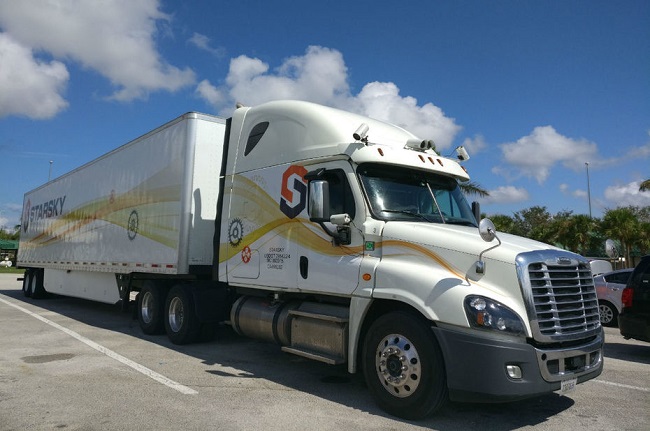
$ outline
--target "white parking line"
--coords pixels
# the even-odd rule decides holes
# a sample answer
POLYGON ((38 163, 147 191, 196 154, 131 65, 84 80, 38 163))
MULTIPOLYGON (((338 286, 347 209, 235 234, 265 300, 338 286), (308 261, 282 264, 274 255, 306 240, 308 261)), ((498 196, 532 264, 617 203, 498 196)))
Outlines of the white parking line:
POLYGON ((0 297, 0 301, 25 313, 65 333, 107 356, 116 360, 128 366, 150 378, 171 388, 186 395, 194 395, 199 393, 195 390, 180 384, 150 369, 127 358, 73 331, 47 319, 18 305, 12 303, 0 297))
POLYGON ((593 382, 598 383, 629 389, 636 390, 644 392, 650 392, 650 389, 648 388, 639 387, 612 382, 600 380, 595 379, 597 380, 592 380, 593 382))

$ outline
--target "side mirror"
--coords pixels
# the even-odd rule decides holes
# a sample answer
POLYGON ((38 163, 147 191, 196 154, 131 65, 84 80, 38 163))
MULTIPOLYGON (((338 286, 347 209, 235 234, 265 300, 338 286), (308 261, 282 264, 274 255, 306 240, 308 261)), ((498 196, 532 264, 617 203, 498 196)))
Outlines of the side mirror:
POLYGON ((496 229, 494 223, 490 219, 486 218, 480 221, 479 226, 479 233, 482 239, 486 242, 491 242, 496 236, 496 229))
POLYGON ((486 242, 492 242, 496 238, 498 242, 497 244, 482 251, 479 255, 478 261, 475 264, 475 270, 477 274, 485 274, 485 263, 482 259, 483 254, 486 252, 496 248, 501 245, 501 240, 497 237, 496 233, 496 229, 493 222, 490 219, 486 218, 480 221, 479 226, 479 233, 482 239, 486 242))
POLYGON ((329 200, 329 183, 325 180, 317 179, 309 182, 309 204, 308 209, 310 221, 319 223, 328 222, 330 221, 330 216, 329 211, 330 207, 329 200))

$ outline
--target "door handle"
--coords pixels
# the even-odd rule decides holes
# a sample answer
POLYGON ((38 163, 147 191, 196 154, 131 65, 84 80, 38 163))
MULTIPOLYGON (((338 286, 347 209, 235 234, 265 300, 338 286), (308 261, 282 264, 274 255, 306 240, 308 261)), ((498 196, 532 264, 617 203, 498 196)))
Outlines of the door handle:
POLYGON ((303 279, 307 279, 308 275, 308 258, 305 256, 300 256, 299 265, 300 270, 300 274, 303 279))

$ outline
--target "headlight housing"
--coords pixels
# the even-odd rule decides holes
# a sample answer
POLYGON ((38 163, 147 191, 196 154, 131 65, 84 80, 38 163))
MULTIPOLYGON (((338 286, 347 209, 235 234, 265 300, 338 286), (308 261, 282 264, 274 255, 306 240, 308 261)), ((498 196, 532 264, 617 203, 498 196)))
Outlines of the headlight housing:
POLYGON ((525 335, 525 328, 523 323, 519 316, 513 311, 507 307, 495 301, 485 297, 474 295, 470 295, 465 298, 464 305, 465 311, 469 322, 472 327, 486 330, 490 330, 511 335, 525 335))

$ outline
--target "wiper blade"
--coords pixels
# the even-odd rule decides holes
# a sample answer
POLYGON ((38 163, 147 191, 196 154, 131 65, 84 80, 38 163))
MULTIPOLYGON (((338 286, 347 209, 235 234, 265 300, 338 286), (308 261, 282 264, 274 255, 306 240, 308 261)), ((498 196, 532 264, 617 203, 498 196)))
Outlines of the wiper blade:
POLYGON ((429 222, 433 221, 431 220, 423 214, 411 211, 405 210, 399 210, 383 209, 385 210, 381 210, 381 212, 394 213, 399 214, 403 214, 420 218, 428 222, 429 222))

